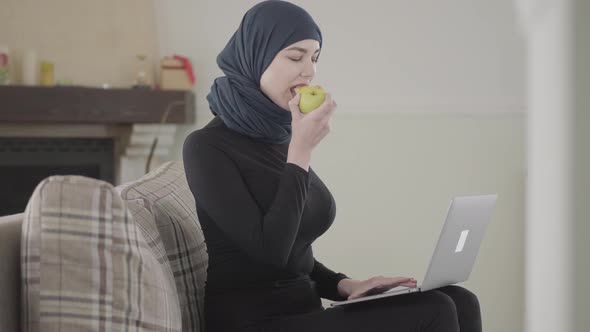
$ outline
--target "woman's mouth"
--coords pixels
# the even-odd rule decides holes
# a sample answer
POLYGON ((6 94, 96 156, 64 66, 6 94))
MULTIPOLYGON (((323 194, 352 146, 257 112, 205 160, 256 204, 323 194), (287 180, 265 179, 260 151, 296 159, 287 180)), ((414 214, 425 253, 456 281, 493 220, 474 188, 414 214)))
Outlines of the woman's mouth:
POLYGON ((307 84, 301 84, 291 87, 290 91, 291 93, 293 99, 296 96, 297 92, 297 90, 304 86, 307 86, 307 84))

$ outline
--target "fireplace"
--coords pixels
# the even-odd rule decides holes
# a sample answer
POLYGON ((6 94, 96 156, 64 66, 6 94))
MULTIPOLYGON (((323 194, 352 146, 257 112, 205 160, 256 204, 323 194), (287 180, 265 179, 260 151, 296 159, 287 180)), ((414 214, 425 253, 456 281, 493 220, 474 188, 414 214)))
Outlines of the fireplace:
POLYGON ((33 138, 11 137, 0 137, 0 184, 4 187, 0 192, 0 216, 23 212, 34 189, 41 180, 52 175, 80 175, 98 179, 114 184, 115 178, 115 169, 114 140, 106 138, 63 138, 41 137, 33 138))
POLYGON ((175 143, 176 125, 194 123, 195 109, 195 95, 190 91, 113 88, 107 89, 87 87, 52 87, 0 86, 0 179, 0 216, 23 212, 33 190, 42 179, 52 175, 80 175, 103 180, 117 186, 137 179, 167 160, 169 152, 175 143), (157 137, 158 145, 152 145, 157 137))

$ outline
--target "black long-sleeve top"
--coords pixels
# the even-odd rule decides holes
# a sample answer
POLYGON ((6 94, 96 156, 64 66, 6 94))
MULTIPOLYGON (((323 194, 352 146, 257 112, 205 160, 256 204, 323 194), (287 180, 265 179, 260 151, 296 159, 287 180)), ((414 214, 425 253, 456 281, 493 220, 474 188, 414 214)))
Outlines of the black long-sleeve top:
POLYGON ((183 146, 183 160, 188 184, 195 198, 197 212, 206 242, 209 258, 208 274, 206 286, 208 294, 252 287, 308 275, 315 283, 320 297, 335 300, 342 300, 337 291, 337 283, 347 276, 329 269, 313 258, 312 243, 328 229, 334 221, 336 208, 333 196, 310 166, 309 172, 294 164, 286 162, 288 144, 269 144, 238 133, 228 128, 217 116, 204 127, 188 135, 183 146))

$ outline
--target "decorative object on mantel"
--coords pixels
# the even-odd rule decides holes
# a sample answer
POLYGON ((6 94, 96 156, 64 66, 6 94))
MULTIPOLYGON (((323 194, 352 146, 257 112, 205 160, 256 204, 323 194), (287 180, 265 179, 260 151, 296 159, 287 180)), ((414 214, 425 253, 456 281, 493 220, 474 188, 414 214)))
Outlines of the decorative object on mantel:
POLYGON ((152 87, 152 83, 151 82, 148 74, 149 68, 147 60, 147 55, 141 54, 136 55, 137 60, 137 64, 135 81, 133 87, 136 88, 146 88, 148 89, 152 87))
POLYGON ((178 55, 168 56, 163 58, 161 62, 160 88, 163 90, 191 90, 196 81, 191 61, 186 57, 178 55))
POLYGON ((0 86, 0 123, 29 123, 33 122, 54 123, 107 124, 160 123, 166 109, 172 105, 176 105, 180 110, 172 114, 166 122, 170 123, 194 123, 194 94, 190 91, 166 91, 146 89, 128 89, 112 88, 108 89, 79 87, 48 87, 0 86), (185 107, 179 107, 177 102, 182 102, 185 107))
POLYGON ((10 83, 9 74, 9 68, 10 62, 9 51, 8 47, 4 46, 0 46, 0 85, 7 85, 10 83))

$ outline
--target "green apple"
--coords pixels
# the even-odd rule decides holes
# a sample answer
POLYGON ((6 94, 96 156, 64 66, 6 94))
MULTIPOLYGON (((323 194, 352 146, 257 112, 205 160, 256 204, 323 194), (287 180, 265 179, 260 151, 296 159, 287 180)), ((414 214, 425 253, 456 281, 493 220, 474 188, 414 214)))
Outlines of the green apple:
POLYGON ((318 86, 305 86, 296 90, 300 95, 299 108, 301 112, 306 114, 311 112, 317 108, 323 103, 325 99, 326 91, 322 87, 318 86))

